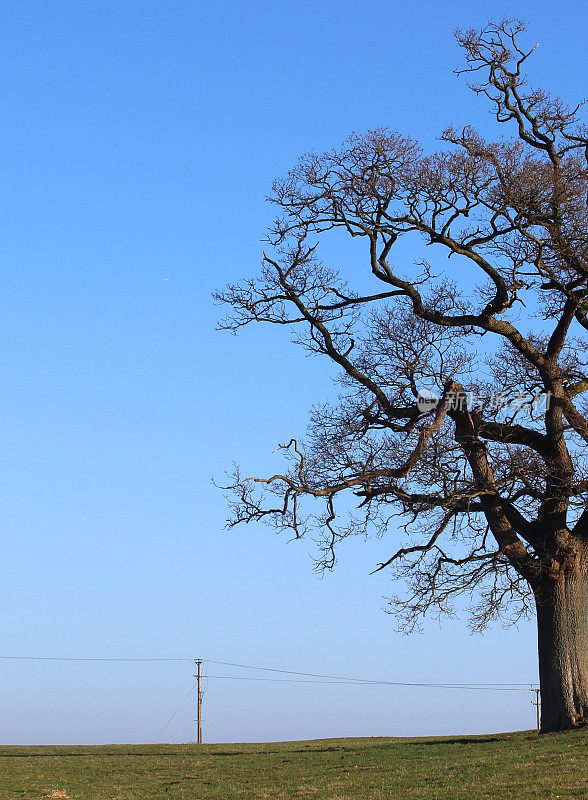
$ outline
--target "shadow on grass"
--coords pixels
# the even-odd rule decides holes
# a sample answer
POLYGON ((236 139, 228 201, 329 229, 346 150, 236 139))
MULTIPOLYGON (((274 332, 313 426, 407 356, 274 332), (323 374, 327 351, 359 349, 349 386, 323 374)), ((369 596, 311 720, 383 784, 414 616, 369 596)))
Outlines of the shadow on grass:
POLYGON ((405 745, 420 747, 424 746, 443 745, 470 745, 483 744, 495 742, 503 742, 508 741, 500 737, 489 737, 487 738, 478 738, 474 739, 470 738, 461 738, 439 739, 429 741, 413 742, 406 742, 405 745))
POLYGON ((87 759, 101 757, 111 758, 146 757, 167 757, 178 756, 185 757, 185 753, 145 752, 104 753, 89 753, 67 752, 60 752, 58 753, 15 753, 7 754, 0 753, 0 759, 29 758, 83 758, 87 759))

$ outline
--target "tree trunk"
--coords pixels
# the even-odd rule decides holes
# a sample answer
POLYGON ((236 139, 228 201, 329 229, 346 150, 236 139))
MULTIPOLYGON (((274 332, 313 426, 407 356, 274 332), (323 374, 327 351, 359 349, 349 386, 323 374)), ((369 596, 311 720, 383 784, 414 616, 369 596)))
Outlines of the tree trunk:
POLYGON ((588 724, 588 578, 582 574, 569 572, 554 580, 545 579, 535 594, 537 613, 540 685, 541 691, 541 733, 567 730, 588 724))

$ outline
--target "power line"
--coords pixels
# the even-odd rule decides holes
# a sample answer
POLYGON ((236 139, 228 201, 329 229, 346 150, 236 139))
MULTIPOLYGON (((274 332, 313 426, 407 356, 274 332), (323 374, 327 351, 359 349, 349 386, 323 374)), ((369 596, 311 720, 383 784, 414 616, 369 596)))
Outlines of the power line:
POLYGON ((195 659, 187 658, 109 658, 87 657, 53 657, 0 655, 0 660, 46 661, 69 662, 193 662, 195 659))
POLYGON ((534 684, 528 683, 482 683, 470 684, 466 683, 454 684, 441 684, 397 682, 345 677, 302 672, 290 670, 255 666, 215 660, 206 659, 211 663, 227 666, 231 666, 240 668, 294 675, 312 678, 319 678, 352 683, 397 685, 412 686, 433 686, 437 687, 446 686, 451 688, 460 687, 528 687, 534 684))
MULTIPOLYGON (((262 680, 268 680, 292 682, 338 683, 343 684, 400 686, 433 688, 519 690, 528 690, 536 685, 531 683, 437 683, 388 681, 342 676, 337 676, 266 667, 209 659, 200 659, 207 664, 215 664, 237 668, 291 675, 318 680, 306 680, 258 678, 243 676, 219 676, 207 675, 211 679, 262 680)), ((83 662, 116 663, 122 662, 135 663, 153 663, 170 662, 181 663, 186 662, 193 663, 195 659, 187 658, 167 658, 69 657, 29 656, 0 655, 0 660, 37 661, 44 662, 83 662)))
POLYGON ((188 692, 185 696, 180 704, 168 720, 164 725, 156 737, 155 741, 158 742, 160 738, 169 725, 173 720, 193 692, 196 687, 196 683, 194 683, 188 692))
POLYGON ((431 683, 397 682, 355 679, 341 680, 304 679, 288 678, 269 678, 242 676, 208 675, 208 679, 218 679, 275 682, 289 682, 327 685, 384 686, 397 686, 453 689, 478 690, 507 691, 535 691, 532 684, 518 684, 514 685, 504 684, 443 684, 431 683))

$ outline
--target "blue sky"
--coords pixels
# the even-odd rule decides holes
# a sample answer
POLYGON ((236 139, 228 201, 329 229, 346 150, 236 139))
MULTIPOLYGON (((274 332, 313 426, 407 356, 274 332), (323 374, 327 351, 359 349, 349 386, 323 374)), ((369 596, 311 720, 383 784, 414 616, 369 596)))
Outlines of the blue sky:
MULTIPOLYGON (((337 571, 321 579, 312 574, 311 542, 288 543, 260 527, 224 533, 225 504, 210 480, 238 460, 252 473, 274 468, 276 443, 303 431, 309 406, 332 393, 329 375, 293 348, 283 330, 248 330, 236 338, 214 330, 220 311, 212 306, 211 291, 258 270, 262 236, 273 212, 263 200, 272 179, 284 173, 302 152, 334 146, 349 133, 384 124, 431 143, 448 122, 489 124, 486 109, 451 72, 460 59, 451 30, 483 23, 489 8, 481 3, 307 2, 25 2, 3 3, 1 21, 2 268, 0 272, 2 408, 0 439, 1 609, 0 654, 111 657, 200 657, 313 672, 404 681, 534 681, 537 674, 533 625, 471 638, 463 620, 428 623, 422 636, 401 637, 382 608, 392 588, 385 574, 368 573, 391 549, 391 541, 346 542, 337 571)), ((209 680, 205 702, 205 737, 210 741, 475 732, 531 727, 535 716, 527 694, 209 680)), ((191 664, 1 663, 0 741, 6 743, 151 741, 193 683, 191 664)), ((586 10, 581 2, 508 2, 492 7, 530 20, 529 42, 542 44, 531 66, 535 82, 576 101, 584 94, 586 10)), ((165 740, 183 741, 194 737, 192 697, 165 732, 165 740)))

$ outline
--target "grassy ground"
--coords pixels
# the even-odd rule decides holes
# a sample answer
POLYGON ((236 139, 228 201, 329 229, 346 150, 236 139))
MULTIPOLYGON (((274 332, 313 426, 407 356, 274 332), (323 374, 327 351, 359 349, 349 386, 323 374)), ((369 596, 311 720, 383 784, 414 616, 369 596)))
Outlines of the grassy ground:
POLYGON ((91 747, 0 747, 0 800, 36 800, 40 798, 70 798, 78 800, 284 800, 307 797, 316 800, 491 800, 539 798, 543 800, 588 798, 588 730, 568 734, 541 736, 534 733, 503 734, 485 737, 457 737, 430 739, 341 739, 283 743, 232 745, 134 745, 91 747))

